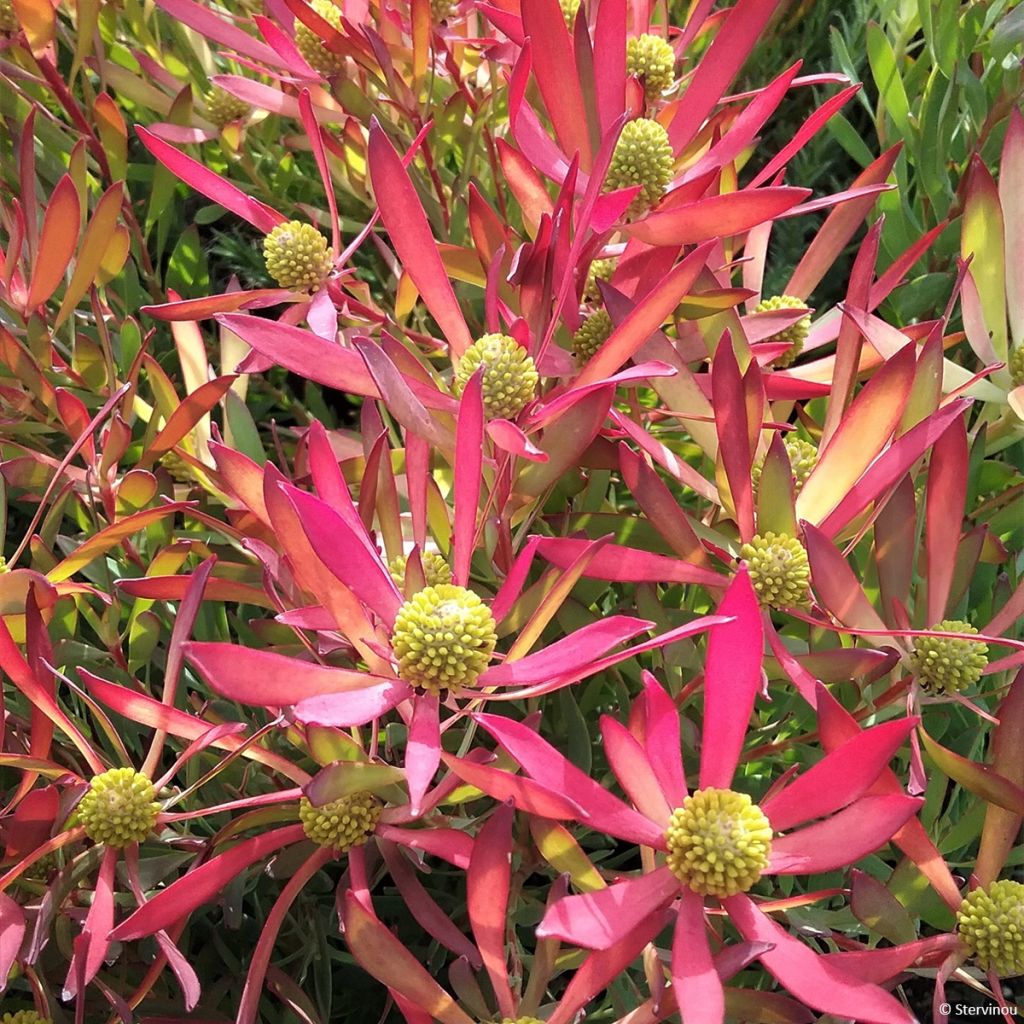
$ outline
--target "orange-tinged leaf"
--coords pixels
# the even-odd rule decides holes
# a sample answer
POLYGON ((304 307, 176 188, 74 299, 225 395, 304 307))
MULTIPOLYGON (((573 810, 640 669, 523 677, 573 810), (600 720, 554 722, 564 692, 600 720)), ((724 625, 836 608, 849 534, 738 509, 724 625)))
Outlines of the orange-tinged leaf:
POLYGON ((171 449, 197 425, 222 398, 236 378, 231 374, 208 382, 189 394, 174 411, 165 425, 150 444, 145 455, 139 462, 140 468, 149 465, 165 452, 171 449))
POLYGON ((39 56, 53 40, 56 26, 56 15, 50 0, 13 0, 14 11, 21 26, 34 56, 39 56))
MULTIPOLYGON (((992 749, 993 768, 1015 785, 1024 787, 1024 669, 1017 674, 998 711, 999 723, 993 732, 992 749)), ((1007 857, 1017 841, 1021 826, 1021 814, 991 803, 987 809, 974 872, 980 885, 984 886, 998 878, 1002 871, 1007 857)))
POLYGON ((413 74, 414 82, 418 85, 422 80, 427 70, 430 51, 431 27, 431 6, 429 0, 412 0, 411 5, 412 42, 413 62, 413 74))
POLYGON ((93 102, 93 110, 101 143, 106 154, 112 177, 116 180, 124 178, 127 165, 127 127, 115 101, 106 93, 100 93, 93 102))
POLYGON ((161 507, 146 510, 130 515, 99 531, 82 544, 70 555, 47 573, 47 578, 54 583, 62 582, 70 577, 97 558, 129 537, 166 517, 186 508, 185 503, 170 503, 161 507))
POLYGON ((990 803, 1019 815, 1024 814, 1024 788, 1012 782, 989 766, 972 761, 939 744, 921 726, 919 733, 926 751, 941 771, 966 789, 990 803))
POLYGON ((117 225, 106 247, 100 263, 100 268, 95 282, 99 285, 104 285, 116 277, 121 271, 127 259, 130 246, 130 236, 127 228, 123 225, 117 225))
POLYGON ((796 502, 797 518, 816 524, 820 524, 848 493, 864 471, 882 450, 900 421, 915 374, 914 344, 910 343, 885 363, 852 403, 837 430, 807 480, 796 502))
POLYGON ((61 281, 77 245, 81 213, 78 194, 70 174, 61 178, 50 197, 45 214, 26 305, 28 310, 34 310, 49 299, 61 281))
POLYGON ((474 1024, 459 1007, 451 997, 430 975, 410 952, 378 919, 365 909, 353 891, 346 895, 344 918, 346 940, 357 961, 370 973, 389 988, 443 1024, 474 1024))
POLYGON ((481 288, 486 286, 486 276, 481 269, 480 259, 478 254, 475 250, 459 246, 441 243, 438 247, 442 261, 449 275, 454 279, 473 284, 481 288))
POLYGON ((54 326, 60 327, 96 279, 113 235, 123 200, 123 185, 119 182, 111 186, 100 199, 86 229, 81 249, 77 258, 71 280, 67 288, 54 326))
MULTIPOLYGON (((995 352, 1000 359, 1006 359, 1007 353, 1005 255, 1004 251, 1005 239, 1003 215, 996 186, 992 176, 979 157, 975 154, 971 163, 961 228, 961 254, 965 259, 972 257, 969 272, 976 286, 982 314, 995 352)), ((969 294, 965 292, 962 298, 966 302, 969 294)))
POLYGON ((598 351, 588 362, 575 382, 576 388, 601 380, 619 370, 659 328, 695 283, 709 256, 713 243, 708 242, 696 247, 662 278, 618 324, 598 351))

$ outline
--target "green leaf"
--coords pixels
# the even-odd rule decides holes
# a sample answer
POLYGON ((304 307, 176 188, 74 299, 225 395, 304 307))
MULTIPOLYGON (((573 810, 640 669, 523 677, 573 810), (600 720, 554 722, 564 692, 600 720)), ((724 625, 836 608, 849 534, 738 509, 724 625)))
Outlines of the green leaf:
POLYGON ((893 48, 884 32, 877 23, 871 22, 867 29, 867 50, 869 63, 874 80, 886 109, 900 135, 907 136, 911 132, 909 103, 893 48))

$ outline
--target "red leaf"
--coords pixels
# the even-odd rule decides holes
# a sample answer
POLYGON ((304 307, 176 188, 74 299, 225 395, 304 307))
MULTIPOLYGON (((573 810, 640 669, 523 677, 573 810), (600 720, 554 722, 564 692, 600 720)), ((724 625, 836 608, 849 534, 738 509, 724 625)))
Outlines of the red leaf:
POLYGON ((858 733, 790 783, 776 796, 762 802, 761 807, 772 823, 773 830, 783 832, 810 820, 832 813, 864 794, 887 766, 889 761, 913 730, 917 722, 917 718, 902 718, 858 733))
POLYGON ((425 304, 446 337, 456 357, 461 356, 473 341, 440 256, 436 243, 414 187, 401 160, 378 123, 375 119, 371 125, 369 139, 369 164, 371 181, 381 216, 405 272, 414 283, 425 304))
POLYGON ((934 444, 929 464, 927 479, 925 527, 928 602, 927 623, 932 626, 944 618, 956 566, 956 558, 951 556, 959 544, 967 491, 969 454, 965 419, 961 416, 955 419, 934 444))
POLYGON ((663 866, 649 873, 618 882, 604 889, 563 898, 548 909, 536 931, 538 938, 557 938, 587 949, 609 949, 648 918, 669 905, 679 893, 681 884, 667 867, 663 866))
POLYGON ((743 233, 763 222, 773 220, 811 195, 810 189, 787 187, 743 190, 710 197, 652 214, 626 227, 625 232, 651 245, 673 245, 692 244, 743 233))
POLYGON ((144 146, 177 177, 213 201, 241 217, 266 235, 276 227, 288 220, 282 214, 248 195, 236 186, 198 162, 158 138, 142 126, 136 125, 136 131, 144 146))
POLYGON ((591 162, 590 142, 586 112, 571 41, 557 0, 522 0, 521 8, 524 31, 531 47, 533 72, 563 153, 570 159, 579 153, 583 170, 589 170, 591 162))
POLYGON ((578 387, 610 376, 629 360, 661 325, 696 281, 713 249, 713 242, 708 242, 694 249, 636 304, 629 314, 619 322, 604 344, 586 365, 574 383, 578 387))
POLYGON ((464 587, 468 585, 473 551, 475 546, 482 475, 484 432, 484 413, 482 399, 483 367, 475 372, 467 384, 461 397, 457 423, 454 477, 454 499, 453 576, 455 584, 464 587))
POLYGON ((761 681, 764 641, 761 611, 747 572, 740 570, 718 608, 718 614, 734 616, 733 621, 713 627, 709 636, 705 674, 705 716, 701 748, 700 787, 730 788, 761 681))
POLYGON ((228 643, 206 642, 191 642, 184 645, 185 655, 214 690, 230 700, 245 704, 268 707, 280 707, 295 704, 310 697, 365 689, 388 680, 368 672, 325 666, 271 652, 228 643))
POLYGON ((288 844, 302 840, 305 834, 302 825, 296 824, 267 832, 242 842, 189 872, 158 893, 111 932, 109 937, 114 941, 128 941, 144 937, 172 926, 203 904, 213 899, 232 881, 245 870, 288 844))
POLYGON ((747 895, 737 895, 724 900, 725 907, 739 931, 748 941, 765 943, 771 946, 760 954, 761 962, 791 994, 813 1008, 842 1017, 880 1024, 914 1024, 914 1016, 888 993, 841 971, 762 913, 747 895))
POLYGON ((497 1000, 500 1013, 507 1019, 514 1019, 516 1003, 510 986, 506 957, 506 941, 508 899, 511 887, 512 824, 514 816, 512 806, 502 805, 494 810, 477 835, 466 879, 468 914, 472 931, 497 1000))

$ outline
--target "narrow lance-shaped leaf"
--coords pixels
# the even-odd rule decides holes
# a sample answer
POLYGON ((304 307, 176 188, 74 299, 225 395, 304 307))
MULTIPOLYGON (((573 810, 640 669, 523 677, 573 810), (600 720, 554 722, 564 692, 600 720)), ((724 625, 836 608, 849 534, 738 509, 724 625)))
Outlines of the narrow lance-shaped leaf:
MULTIPOLYGON (((1004 220, 997 189, 991 174, 979 156, 975 153, 970 166, 961 229, 961 254, 966 259, 971 258, 969 273, 975 285, 985 325, 990 335, 992 346, 998 358, 1005 359, 1007 355, 1005 244, 1004 220)), ((967 302, 969 293, 963 292, 962 301, 967 302)))
POLYGON ((26 303, 27 310, 31 311, 49 299, 61 281, 77 245, 80 221, 80 202, 77 190, 70 175, 66 174, 58 182, 48 201, 34 263, 31 282, 26 303))
POLYGON ((460 356, 473 341, 449 280, 428 222, 408 173, 380 125, 374 120, 370 127, 369 146, 369 163, 370 175, 381 216, 404 269, 416 286, 425 304, 445 335, 456 357, 460 356))
POLYGON ((512 828, 514 813, 511 805, 500 805, 490 816, 477 835, 466 879, 468 912, 473 935, 481 954, 502 1015, 509 1020, 515 1016, 515 1000, 510 986, 506 956, 507 909, 511 882, 512 828))
POLYGON ((287 219, 272 208, 248 195, 236 186, 198 162, 157 137, 142 126, 136 125, 136 132, 146 148, 175 175, 208 198, 241 217, 260 231, 267 234, 287 219))
POLYGON ((740 570, 718 608, 719 614, 733 616, 733 621, 712 627, 709 637, 705 674, 705 718, 701 750, 700 787, 730 788, 761 681, 764 639, 760 608, 747 571, 740 570))
POLYGON ((967 489, 969 455, 965 420, 958 416, 933 446, 928 473, 926 499, 925 546, 927 569, 928 625, 933 625, 944 618, 957 560, 952 555, 958 549, 967 489))
POLYGON ((347 943, 354 957, 368 973, 442 1024, 475 1024, 428 973, 408 949, 374 916, 360 902, 354 893, 350 892, 345 895, 344 910, 344 930, 347 943))
POLYGON ((482 394, 483 367, 473 374, 461 396, 457 425, 454 477, 455 506, 454 513, 454 582, 463 587, 468 585, 473 551, 475 544, 483 458, 484 432, 484 414, 482 394))
POLYGON ((240 843, 182 876, 137 910, 111 932, 110 937, 113 941, 127 941, 140 938, 170 927, 204 903, 213 899, 242 872, 288 844, 304 839, 303 826, 296 824, 264 833, 240 843))

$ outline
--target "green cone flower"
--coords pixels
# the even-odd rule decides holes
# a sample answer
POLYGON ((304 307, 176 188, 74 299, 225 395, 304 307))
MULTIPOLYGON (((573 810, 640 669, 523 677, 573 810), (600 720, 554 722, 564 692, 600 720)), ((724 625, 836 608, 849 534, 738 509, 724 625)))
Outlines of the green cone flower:
POLYGON ((232 122, 247 117, 251 109, 250 105, 222 88, 215 86, 207 96, 205 102, 207 119, 221 129, 232 122))
POLYGON ((745 794, 726 789, 706 788, 688 795, 682 805, 673 811, 665 836, 668 847, 667 865, 674 875, 696 893, 722 898, 750 890, 768 864, 772 835, 770 822, 760 808, 745 794))
MULTIPOLYGON (((777 343, 786 342, 792 347, 773 360, 776 366, 782 368, 790 366, 801 352, 809 332, 810 316, 806 315, 786 329, 777 333, 764 340, 777 343)), ((782 309, 801 308, 806 305, 804 300, 789 295, 777 295, 759 302, 754 310, 755 314, 782 309)))
POLYGON ((1008 367, 1013 385, 1017 387, 1024 385, 1024 344, 1021 344, 1011 351, 1008 358, 1008 367))
POLYGON ((810 571, 806 550, 798 540, 785 534, 767 533, 762 536, 758 535, 740 549, 740 556, 747 561, 751 582, 762 604, 774 608, 797 607, 808 603, 808 590, 810 571))
POLYGON ((280 287, 299 290, 314 288, 320 285, 333 268, 333 257, 326 238, 312 225, 293 220, 275 227, 265 239, 263 248, 267 271, 280 287))
POLYGON ((503 1018, 500 1024, 545 1024, 537 1018, 525 1016, 527 1017, 511 1018, 503 1018))
POLYGON ((15 1012, 7 1012, 0 1016, 0 1024, 52 1024, 52 1018, 45 1018, 41 1016, 34 1010, 20 1010, 15 1012))
POLYGON ((304 796, 300 799, 299 814, 306 836, 317 845, 341 853, 366 843, 374 831, 383 811, 383 805, 371 792, 359 792, 344 796, 323 806, 316 807, 304 796))
POLYGON ((638 78, 644 86, 646 98, 649 102, 658 98, 674 82, 675 68, 675 53, 667 41, 661 37, 649 34, 643 34, 638 37, 629 39, 627 43, 627 73, 631 76, 638 78))
POLYGON ((597 303, 602 299, 596 282, 600 280, 606 281, 610 279, 616 269, 617 259, 609 258, 593 260, 588 270, 583 296, 585 301, 597 303))
POLYGON ((993 971, 1001 978, 1024 974, 1024 884, 1011 880, 1002 880, 974 890, 965 897, 957 914, 957 932, 962 942, 980 967, 986 971, 993 971))
MULTIPOLYGON (((295 44, 302 56, 313 69, 325 75, 333 74, 343 70, 345 63, 344 57, 327 49, 320 37, 306 25, 296 20, 295 31, 295 44)), ((342 31, 341 23, 342 11, 330 0, 312 0, 311 6, 315 13, 325 20, 336 30, 342 31)))
MULTIPOLYGON (((783 442, 790 462, 794 484, 795 493, 799 494, 811 472, 817 464, 818 450, 812 443, 796 436, 790 435, 785 438, 783 442)), ((751 476, 754 489, 758 488, 763 468, 763 459, 753 466, 751 476)))
POLYGON ((421 590, 403 604, 397 615, 392 637, 392 648, 398 660, 398 673, 401 679, 423 692, 439 695, 443 692, 472 686, 488 665, 497 640, 494 620, 490 611, 475 593, 454 584, 438 584, 421 590))
POLYGON ((589 361, 611 334, 614 326, 610 316, 605 310, 600 310, 587 317, 572 337, 572 348, 578 363, 582 366, 589 361))
MULTIPOLYGON (((452 579, 451 569, 443 556, 436 552, 429 551, 420 554, 420 559, 425 579, 426 586, 451 583, 452 579)), ((388 567, 390 575, 398 588, 404 590, 407 557, 403 555, 391 560, 388 567)))
MULTIPOLYGON (((937 693, 956 693, 978 683, 988 662, 988 644, 956 638, 919 637, 914 640, 914 649, 909 658, 910 666, 918 681, 925 689, 937 693)), ((967 622, 960 620, 943 620, 931 628, 935 631, 977 634, 978 630, 967 622)))
POLYGON ((431 11, 432 19, 436 22, 444 21, 450 14, 455 4, 450 0, 431 0, 431 11))
POLYGON ((0 0, 0 33, 10 34, 19 30, 20 26, 14 9, 12 0, 0 0))
POLYGON ((581 0, 559 0, 559 4, 564 21, 570 33, 573 32, 578 12, 581 4, 581 0))
POLYGON ((630 209, 637 213, 660 200, 672 178, 674 159, 671 145, 666 130, 654 119, 638 118, 625 124, 615 148, 604 186, 607 192, 638 185, 642 188, 630 209))
POLYGON ((77 816, 87 835, 94 842, 116 848, 122 848, 144 840, 153 831, 160 809, 154 786, 149 778, 131 768, 114 768, 92 778, 89 789, 76 808, 77 816))
POLYGON ((497 333, 481 336, 462 356, 456 369, 453 384, 456 395, 461 396, 467 383, 482 364, 485 368, 482 381, 483 404, 488 417, 512 419, 534 398, 539 378, 533 359, 513 337, 497 333))

